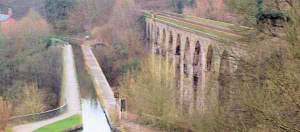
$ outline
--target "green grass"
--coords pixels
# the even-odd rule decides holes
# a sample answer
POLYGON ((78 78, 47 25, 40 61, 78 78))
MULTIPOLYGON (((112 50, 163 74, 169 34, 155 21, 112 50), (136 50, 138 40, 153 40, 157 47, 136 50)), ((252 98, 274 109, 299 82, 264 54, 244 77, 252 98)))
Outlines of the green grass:
POLYGON ((151 13, 146 12, 145 11, 144 16, 148 17, 151 17, 153 15, 151 13))
POLYGON ((164 21, 169 23, 174 24, 178 26, 185 27, 199 32, 215 37, 222 39, 220 38, 226 38, 237 39, 241 38, 241 36, 225 32, 217 30, 202 26, 181 21, 166 17, 158 15, 157 14, 155 18, 159 20, 164 21))
POLYGON ((13 132, 12 127, 9 127, 5 129, 5 132, 13 132))
POLYGON ((72 116, 66 119, 58 121, 54 123, 40 128, 34 131, 35 132, 59 132, 69 128, 75 127, 81 124, 82 123, 82 119, 81 115, 75 115, 73 116, 72 116))

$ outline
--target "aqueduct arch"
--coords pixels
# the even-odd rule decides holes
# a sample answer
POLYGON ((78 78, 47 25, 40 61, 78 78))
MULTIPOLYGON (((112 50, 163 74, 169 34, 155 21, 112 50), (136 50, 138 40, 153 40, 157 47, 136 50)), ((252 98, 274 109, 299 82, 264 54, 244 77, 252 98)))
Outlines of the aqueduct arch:
POLYGON ((148 41, 151 41, 151 35, 150 24, 147 24, 147 35, 148 41))
MULTIPOLYGON (((197 102, 199 87, 199 80, 201 80, 201 73, 200 75, 201 69, 201 63, 202 61, 201 56, 202 58, 201 53, 201 46, 199 41, 197 41, 195 45, 195 49, 193 59, 193 93, 194 91, 193 100, 196 102, 197 102)), ((194 107, 196 107, 196 103, 195 104, 194 102, 194 107)))
POLYGON ((208 51, 207 51, 206 66, 207 71, 211 71, 213 67, 213 59, 214 51, 212 45, 209 45, 208 51))
POLYGON ((187 79, 189 75, 189 70, 188 67, 189 69, 191 55, 190 54, 190 42, 188 37, 187 36, 186 40, 184 54, 184 74, 187 79))
MULTIPOLYGON (((174 54, 175 54, 173 48, 174 50, 173 46, 174 48, 173 43, 174 43, 173 40, 173 33, 171 30, 169 36, 169 40, 168 51, 170 56, 168 57, 172 57, 174 54)), ((171 58, 171 62, 173 62, 173 59, 171 58)))
POLYGON ((181 54, 181 38, 179 33, 177 36, 176 46, 175 55, 180 56, 181 54))
POLYGON ((221 59, 220 66, 219 79, 218 77, 219 83, 219 104, 224 106, 225 102, 229 101, 230 93, 230 89, 229 85, 230 81, 230 66, 229 55, 227 51, 225 50, 222 54, 221 59))
POLYGON ((153 23, 151 23, 151 27, 150 31, 151 29, 150 34, 150 41, 153 41, 154 37, 153 36, 153 32, 154 26, 153 28, 153 23))
POLYGON ((176 100, 176 104, 180 104, 181 101, 179 99, 181 96, 181 82, 182 78, 181 73, 181 38, 180 34, 177 34, 175 50, 175 83, 176 91, 179 91, 175 94, 177 94, 177 97, 180 97, 176 100))
POLYGON ((226 75, 230 74, 230 70, 223 70, 225 69, 229 69, 232 67, 228 58, 229 51, 225 51, 223 46, 224 42, 214 38, 183 28, 178 27, 156 20, 157 19, 146 18, 146 21, 151 27, 147 29, 150 30, 150 37, 154 35, 154 42, 152 42, 152 46, 154 50, 159 55, 167 57, 167 61, 171 60, 170 61, 175 72, 175 79, 174 83, 177 93, 176 94, 177 98, 176 103, 179 104, 185 103, 184 101, 188 99, 192 100, 191 104, 194 104, 187 107, 193 106, 199 110, 204 109, 206 97, 205 92, 209 87, 208 77, 211 75, 216 76, 219 85, 218 89, 219 92, 216 98, 220 98, 220 100, 224 100, 223 98, 223 94, 227 94, 226 89, 227 82, 222 82, 222 78, 226 75), (191 82, 190 88, 186 88, 187 80, 191 82))
POLYGON ((158 29, 156 31, 155 40, 154 44, 156 45, 155 52, 156 55, 160 55, 161 53, 159 40, 160 38, 160 31, 159 27, 155 28, 158 29))
POLYGON ((163 29, 163 33, 162 44, 162 56, 164 56, 165 57, 167 53, 166 54, 167 49, 165 48, 167 48, 166 37, 166 31, 167 30, 163 29))
POLYGON ((158 26, 156 32, 156 38, 155 36, 156 40, 155 38, 155 44, 158 45, 159 45, 160 34, 160 30, 158 26))

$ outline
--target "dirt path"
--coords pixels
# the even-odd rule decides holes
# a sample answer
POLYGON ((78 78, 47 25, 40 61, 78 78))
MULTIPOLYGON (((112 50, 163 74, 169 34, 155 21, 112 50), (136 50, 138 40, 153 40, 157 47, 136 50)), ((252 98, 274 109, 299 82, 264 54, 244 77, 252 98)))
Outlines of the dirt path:
POLYGON ((13 128, 13 132, 31 132, 43 126, 51 124, 55 122, 69 117, 76 114, 80 114, 81 112, 80 104, 80 100, 78 84, 77 80, 76 71, 73 54, 72 48, 70 45, 66 45, 64 51, 64 69, 66 73, 65 81, 66 87, 66 89, 65 89, 68 106, 68 112, 62 115, 46 120, 34 123, 21 125, 17 126, 13 128))
POLYGON ((161 130, 152 128, 149 126, 150 127, 143 126, 138 124, 133 121, 129 121, 123 120, 121 121, 120 130, 123 132, 162 132, 161 130))

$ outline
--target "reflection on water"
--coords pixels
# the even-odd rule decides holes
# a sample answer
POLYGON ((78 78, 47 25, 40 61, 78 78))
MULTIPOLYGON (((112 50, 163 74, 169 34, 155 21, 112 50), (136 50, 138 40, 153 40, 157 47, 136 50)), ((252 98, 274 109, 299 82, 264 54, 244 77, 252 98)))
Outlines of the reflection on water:
POLYGON ((80 87, 81 101, 82 112, 83 124, 83 132, 111 132, 110 128, 108 124, 107 120, 102 108, 101 109, 101 104, 97 97, 96 92, 90 79, 90 84, 85 84, 85 85, 80 87))
POLYGON ((76 46, 76 44, 74 44, 74 51, 76 59, 77 75, 77 77, 79 81, 81 100, 82 113, 83 123, 83 131, 86 132, 111 132, 110 128, 108 124, 107 120, 102 108, 101 109, 101 104, 97 97, 97 95, 95 89, 93 85, 93 82, 90 77, 88 73, 85 69, 85 68, 82 51, 80 47, 81 46, 76 46))
POLYGON ((82 108, 83 124, 83 132, 111 132, 110 128, 107 121, 106 117, 101 107, 101 105, 99 101, 91 98, 89 99, 83 99, 81 100, 82 104, 82 108))

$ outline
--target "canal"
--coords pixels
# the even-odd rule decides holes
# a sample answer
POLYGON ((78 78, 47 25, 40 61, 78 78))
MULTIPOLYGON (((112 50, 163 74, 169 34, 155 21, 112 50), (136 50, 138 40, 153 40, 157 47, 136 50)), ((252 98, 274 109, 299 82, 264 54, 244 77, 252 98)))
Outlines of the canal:
POLYGON ((97 99, 96 93, 94 89, 86 88, 80 88, 81 93, 81 104, 82 108, 83 126, 83 132, 98 132, 96 131, 103 132, 111 132, 110 127, 107 120, 104 112, 101 106, 101 104, 99 100, 97 99))
POLYGON ((83 55, 80 46, 74 44, 73 47, 75 59, 76 60, 77 76, 80 88, 81 104, 82 115, 83 121, 83 132, 111 132, 111 130, 109 124, 107 120, 104 112, 101 106, 101 104, 96 94, 96 92, 92 81, 90 77, 85 68, 84 61, 82 57, 83 55))

